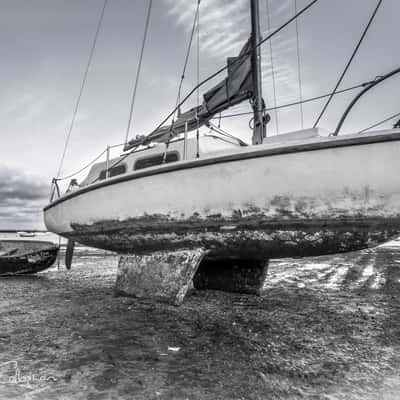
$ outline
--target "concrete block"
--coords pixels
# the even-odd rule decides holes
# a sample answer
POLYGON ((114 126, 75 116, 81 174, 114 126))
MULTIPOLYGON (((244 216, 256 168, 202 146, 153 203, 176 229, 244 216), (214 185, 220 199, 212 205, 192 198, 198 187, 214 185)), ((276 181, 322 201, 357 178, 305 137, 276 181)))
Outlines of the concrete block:
POLYGON ((206 252, 202 249, 196 249, 192 250, 184 250, 172 252, 155 252, 150 254, 140 255, 131 255, 121 256, 119 262, 115 290, 116 294, 165 302, 176 305, 181 304, 193 279, 195 273, 206 252))

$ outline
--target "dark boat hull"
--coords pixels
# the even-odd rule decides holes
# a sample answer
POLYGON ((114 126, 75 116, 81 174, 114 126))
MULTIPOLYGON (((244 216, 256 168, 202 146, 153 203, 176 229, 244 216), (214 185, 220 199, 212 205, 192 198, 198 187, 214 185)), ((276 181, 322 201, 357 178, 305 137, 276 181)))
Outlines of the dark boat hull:
POLYGON ((64 233, 64 236, 88 246, 115 251, 121 254, 144 254, 160 251, 170 252, 185 249, 201 248, 207 251, 207 258, 220 259, 261 259, 313 256, 353 251, 376 246, 400 235, 400 218, 355 218, 331 220, 285 221, 264 221, 257 219, 246 218, 237 220, 216 220, 211 218, 206 221, 189 221, 183 222, 167 221, 154 217, 146 220, 114 221, 107 221, 90 225, 74 225, 74 232, 64 233))
POLYGON ((7 241, 8 246, 12 243, 16 246, 23 244, 29 244, 30 248, 29 251, 21 251, 7 256, 0 256, 0 277, 9 276, 32 274, 45 270, 53 265, 57 257, 59 249, 58 246, 48 242, 18 241, 11 242, 7 241), (35 244, 39 248, 35 249, 35 244))

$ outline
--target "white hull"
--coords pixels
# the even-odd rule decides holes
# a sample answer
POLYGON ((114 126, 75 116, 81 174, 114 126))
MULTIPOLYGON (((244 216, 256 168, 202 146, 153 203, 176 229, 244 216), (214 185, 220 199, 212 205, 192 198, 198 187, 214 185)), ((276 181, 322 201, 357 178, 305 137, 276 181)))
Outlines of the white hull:
POLYGON ((133 172, 82 188, 57 200, 44 209, 45 223, 48 230, 86 244, 123 253, 137 253, 193 247, 203 247, 216 257, 263 258, 325 254, 359 249, 378 244, 400 234, 400 130, 392 130, 387 132, 336 138, 316 139, 284 145, 262 145, 241 149, 232 154, 175 163, 133 172))

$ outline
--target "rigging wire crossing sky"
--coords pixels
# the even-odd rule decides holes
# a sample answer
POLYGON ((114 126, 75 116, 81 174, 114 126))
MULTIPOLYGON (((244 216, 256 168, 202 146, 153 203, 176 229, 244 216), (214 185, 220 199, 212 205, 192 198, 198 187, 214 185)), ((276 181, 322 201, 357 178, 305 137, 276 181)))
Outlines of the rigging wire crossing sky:
MULTIPOLYGON (((2 140, 0 166, 0 229, 43 229, 41 208, 48 200, 50 181, 56 174, 103 4, 103 0, 70 1, 54 0, 2 0, 0 17, 0 47, 2 51, 0 82, 0 132, 2 140)), ((106 146, 124 142, 148 7, 148 0, 108 0, 63 166, 63 175, 76 170, 103 151, 106 146)), ((377 4, 377 0, 321 0, 297 21, 299 53, 297 49, 296 24, 292 24, 261 47, 264 97, 267 107, 298 101, 301 92, 303 100, 332 91, 377 4)), ((131 135, 148 134, 174 107, 197 0, 158 0, 153 2, 140 79, 137 87, 131 135)), ((199 70, 200 80, 225 65, 227 57, 236 56, 249 36, 249 0, 202 0, 200 10, 199 39, 200 47, 199 70)), ((400 3, 395 0, 384 0, 352 64, 339 87, 341 89, 371 80, 399 66, 397 36, 397 17, 400 11, 400 3)), ((398 112, 397 89, 400 79, 395 77, 369 93, 355 109, 344 126, 344 132, 359 131, 398 112)), ((308 4, 310 0, 260 0, 262 31, 264 37, 308 4)), ((267 129, 267 136, 302 128, 302 117, 298 105, 271 113, 272 120, 267 129)), ((330 131, 334 129, 346 106, 357 92, 351 91, 335 96, 318 125, 330 131)), ((245 114, 239 118, 223 118, 221 128, 250 142, 249 117, 245 114)), ((197 82, 195 38, 181 94, 187 93, 197 82)), ((313 125, 326 99, 303 104, 303 122, 305 129, 313 125)), ((248 101, 225 112, 231 114, 251 111, 248 101)), ((390 127, 395 121, 389 120, 381 127, 390 127)), ((197 104, 194 96, 189 106, 197 104)), ((204 90, 218 82, 219 77, 204 90)))

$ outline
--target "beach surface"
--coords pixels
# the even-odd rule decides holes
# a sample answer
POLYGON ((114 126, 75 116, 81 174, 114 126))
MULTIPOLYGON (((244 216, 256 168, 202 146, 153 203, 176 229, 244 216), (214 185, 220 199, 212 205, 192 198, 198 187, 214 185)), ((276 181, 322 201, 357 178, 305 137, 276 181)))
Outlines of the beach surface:
POLYGON ((190 291, 182 306, 178 307, 113 295, 118 260, 117 256, 82 248, 76 252, 71 272, 66 271, 62 262, 49 270, 31 277, 0 279, 0 399, 257 399, 400 399, 400 242, 392 242, 378 248, 354 253, 309 259, 273 260, 271 264, 263 295, 259 297, 213 291, 190 291))

